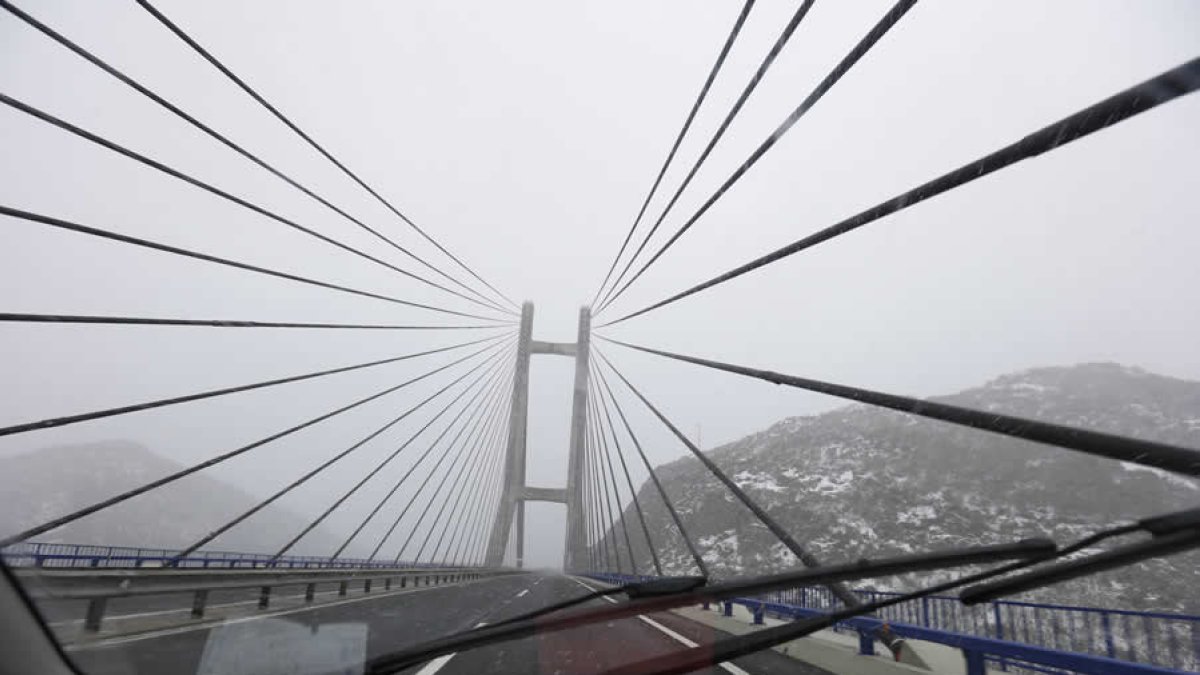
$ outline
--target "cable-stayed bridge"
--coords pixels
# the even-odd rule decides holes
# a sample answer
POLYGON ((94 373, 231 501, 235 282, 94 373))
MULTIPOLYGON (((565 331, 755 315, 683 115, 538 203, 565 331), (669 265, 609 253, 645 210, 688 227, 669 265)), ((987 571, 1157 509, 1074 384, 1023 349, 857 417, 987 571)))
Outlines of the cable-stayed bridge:
MULTIPOLYGON (((820 560, 691 440, 606 351, 631 350, 713 370, 1190 477, 1200 476, 1200 450, 963 407, 635 344, 601 332, 773 265, 943 194, 1151 111, 1200 89, 1200 58, 1156 74, 872 206, 646 306, 616 311, 627 291, 899 24, 916 0, 898 0, 760 144, 651 254, 652 240, 814 3, 802 1, 658 216, 649 215, 651 204, 755 3, 746 0, 591 302, 580 308, 575 342, 537 340, 534 303, 519 304, 456 255, 147 0, 137 0, 150 17, 389 213, 387 225, 367 222, 38 19, 37 12, 0 0, 8 19, 19 22, 278 180, 373 242, 371 249, 323 232, 238 190, 218 185, 3 91, 0 100, 9 110, 327 247, 346 264, 369 264, 442 299, 429 301, 124 233, 120 225, 0 204, 6 229, 45 228, 161 259, 183 260, 334 296, 350 295, 425 318, 401 323, 260 320, 252 318, 1 312, 0 320, 11 324, 118 325, 134 330, 369 331, 431 336, 424 349, 277 377, 25 421, 0 428, 0 437, 28 435, 257 391, 286 392, 288 385, 401 364, 419 364, 419 374, 86 506, 56 514, 0 541, 23 594, 8 603, 32 602, 71 657, 88 672, 219 672, 229 656, 214 643, 276 645, 299 626, 317 635, 327 626, 350 625, 344 643, 358 645, 369 672, 801 672, 892 672, 896 669, 986 671, 1157 673, 1200 668, 1200 617, 1007 601, 1014 593, 1200 547, 1200 513, 1194 510, 1114 525, 1077 542, 1021 541, 867 561, 820 560), (364 429, 329 457, 181 548, 147 549, 46 543, 62 528, 138 499, 378 400, 402 400, 394 417, 364 429), (688 519, 657 475, 629 411, 632 405, 654 418, 795 558, 796 571, 772 577, 716 580, 708 572, 714 554, 688 532, 688 519), (303 487, 326 479, 339 464, 403 423, 419 425, 378 462, 344 486, 277 549, 253 552, 220 550, 218 540, 303 487), (574 371, 564 487, 530 484, 527 454, 532 357, 573 359, 574 371), (563 503, 567 512, 562 574, 526 570, 528 502, 563 503), (365 488, 381 495, 325 556, 300 556, 294 549, 313 533, 329 526, 365 488), (944 569, 962 569, 954 579, 903 593, 867 592, 859 582, 877 577, 944 569), (639 499, 659 500, 671 517, 671 533, 651 530, 639 499), (683 572, 661 560, 667 536, 684 542, 690 558, 683 572), (427 257, 400 243, 394 232, 414 235, 437 252, 427 257)), ((297 648, 292 656, 336 669, 325 653, 297 648)))

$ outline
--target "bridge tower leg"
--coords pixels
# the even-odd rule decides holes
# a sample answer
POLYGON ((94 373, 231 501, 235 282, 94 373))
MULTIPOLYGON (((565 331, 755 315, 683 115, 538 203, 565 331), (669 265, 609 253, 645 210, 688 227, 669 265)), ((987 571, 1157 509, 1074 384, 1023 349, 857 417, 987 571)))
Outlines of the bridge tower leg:
POLYGON ((516 508, 523 495, 526 477, 526 445, 528 414, 529 369, 530 363, 534 306, 526 301, 522 306, 508 433, 503 485, 500 502, 489 538, 485 563, 489 568, 502 566, 515 515, 519 517, 517 549, 517 566, 522 567, 523 560, 524 508, 516 508))
POLYGON ((582 495, 589 369, 591 318, 590 306, 580 308, 575 357, 575 371, 569 446, 568 474, 566 491, 567 509, 567 536, 564 559, 564 570, 569 572, 583 570, 587 559, 582 495))
POLYGON ((582 569, 587 558, 587 543, 584 538, 582 492, 582 480, 588 384, 591 312, 587 306, 580 309, 578 335, 576 343, 554 343, 532 340, 533 304, 524 303, 522 310, 503 483, 499 507, 489 536, 485 564, 491 567, 501 567, 516 519, 516 567, 523 567, 525 501, 565 503, 567 507, 567 535, 564 558, 564 570, 575 571, 582 569), (531 487, 526 484, 526 464, 529 370, 531 354, 550 354, 575 358, 575 367, 567 480, 565 489, 531 487))

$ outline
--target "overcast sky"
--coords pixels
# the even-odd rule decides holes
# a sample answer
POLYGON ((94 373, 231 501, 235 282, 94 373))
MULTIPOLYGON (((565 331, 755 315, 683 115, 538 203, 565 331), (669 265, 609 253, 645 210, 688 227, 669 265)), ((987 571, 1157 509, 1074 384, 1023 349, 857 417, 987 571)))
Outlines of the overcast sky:
MULTIPOLYGON (((579 307, 591 300, 742 3, 533 1, 464 3, 192 2, 158 0, 157 6, 445 245, 512 298, 536 303, 535 338, 573 341, 579 307)), ((886 219, 835 241, 607 331, 617 338, 740 363, 912 395, 948 393, 1026 367, 1112 360, 1175 376, 1200 380, 1197 248, 1200 96, 1191 96, 886 219)), ((1192 1, 960 2, 928 0, 915 8, 603 318, 614 318, 824 227, 1200 53, 1200 5, 1192 1)), ((0 325, 3 425, 381 358, 468 339, 469 332, 429 333, 0 325)), ((314 277, 467 311, 473 308, 5 107, 0 110, 0 200, 3 204, 314 277)), ((190 262, 0 216, 0 278, 6 311, 305 321, 456 323, 452 317, 190 262)), ((409 269, 404 257, 5 13, 0 16, 0 90, 409 269)), ((383 232, 456 274, 451 264, 130 1, 23 0, 21 7, 383 232)), ((199 461, 426 371, 450 358, 440 357, 1 440, 4 454, 95 439, 131 439, 185 464, 199 461)), ((666 223, 656 243, 681 224, 887 10, 891 2, 819 0, 666 223)), ((681 427, 711 448, 793 415, 829 410, 839 402, 612 348, 606 350, 681 427)), ((212 471, 257 494, 270 493, 434 391, 445 378, 354 411, 212 471)), ((759 0, 664 184, 673 190, 796 7, 795 1, 759 0)), ((566 358, 536 357, 532 368, 530 484, 564 485, 572 366, 566 358)), ((283 502, 290 510, 315 513, 428 419, 400 425, 283 502)), ((555 566, 561 559, 562 507, 531 506, 531 562, 555 566)), ((629 401, 655 462, 686 452, 629 401)), ((397 474, 354 498, 330 523, 334 531, 356 523, 397 474)))

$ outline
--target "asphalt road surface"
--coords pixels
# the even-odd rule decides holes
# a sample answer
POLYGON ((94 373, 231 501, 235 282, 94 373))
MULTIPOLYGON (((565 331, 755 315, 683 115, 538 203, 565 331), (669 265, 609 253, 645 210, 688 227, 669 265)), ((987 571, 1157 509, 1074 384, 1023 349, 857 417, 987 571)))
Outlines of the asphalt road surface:
MULTIPOLYGON (((68 654, 84 673, 111 675, 184 673, 235 675, 269 671, 307 673, 346 672, 335 665, 361 653, 364 638, 367 659, 487 623, 491 623, 586 593, 590 581, 561 575, 525 574, 480 580, 463 584, 421 588, 388 595, 358 596, 309 607, 283 600, 271 610, 228 622, 222 626, 178 626, 136 635, 112 637, 70 648, 68 654)), ((474 675, 482 673, 542 674, 599 673, 617 666, 719 639, 727 634, 670 613, 658 613, 534 636, 439 658, 407 671, 420 675, 474 675)), ((768 650, 700 671, 721 675, 828 674, 822 670, 768 650)), ((115 620, 122 611, 138 613, 182 611, 178 598, 172 608, 169 599, 109 610, 115 620)), ((44 609, 50 622, 69 622, 79 616, 75 607, 64 605, 44 609)), ((223 601, 254 603, 243 594, 230 596, 223 601)), ((592 605, 603 605, 608 601, 596 598, 592 605)))

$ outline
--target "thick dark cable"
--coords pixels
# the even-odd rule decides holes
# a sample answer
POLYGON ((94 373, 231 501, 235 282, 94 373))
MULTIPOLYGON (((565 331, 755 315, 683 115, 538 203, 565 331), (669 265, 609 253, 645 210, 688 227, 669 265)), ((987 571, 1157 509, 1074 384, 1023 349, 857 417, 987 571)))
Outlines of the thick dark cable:
MULTIPOLYGON (((727 114, 666 205, 656 221, 628 261, 610 290, 616 289, 623 279, 696 175, 759 84, 812 6, 815 0, 805 0, 797 8, 792 18, 785 27, 727 114)), ((597 310, 597 314, 609 304, 605 302, 597 310)))
POLYGON ((84 315, 58 315, 0 312, 0 322, 29 323, 125 325, 188 326, 231 328, 292 328, 335 329, 400 330, 451 330, 494 329, 513 324, 461 325, 445 325, 358 324, 300 322, 271 322, 240 320, 184 319, 110 316, 84 315))
POLYGON ((605 324, 609 326, 643 314, 725 282, 861 227, 1024 160, 1055 149, 1200 89, 1200 57, 1169 70, 1047 126, 978 160, 973 161, 844 220, 659 302, 605 324))
MULTIPOLYGON (((430 496, 415 523, 410 529, 394 560, 399 561, 446 484, 449 477, 459 465, 459 460, 465 458, 469 453, 467 447, 473 448, 479 444, 472 445, 473 436, 477 441, 477 434, 483 423, 495 415, 503 398, 503 388, 500 381, 496 383, 491 392, 481 403, 476 413, 472 413, 473 420, 463 425, 459 432, 447 447, 447 451, 439 458, 424 481, 414 494, 414 499, 419 497, 430 480, 444 461, 453 453, 453 457, 430 496)), ((422 550, 411 562, 417 563, 422 550)), ((423 544, 429 541, 427 537, 423 544)))
MULTIPOLYGON (((486 497, 490 492, 498 466, 503 460, 503 451, 506 445, 504 441, 507 433, 503 430, 499 441, 494 444, 489 458, 465 509, 469 515, 467 521, 470 525, 452 545, 451 565, 470 564, 470 557, 464 558, 474 547, 474 543, 480 535, 480 528, 486 526, 486 497)), ((507 424, 502 428, 507 429, 507 424)))
MULTIPOLYGON (((497 410, 492 419, 479 435, 480 443, 454 481, 460 487, 456 492, 454 502, 450 506, 445 525, 440 528, 439 535, 431 551, 430 558, 431 563, 437 561, 447 532, 453 527, 456 539, 460 530, 465 530, 466 522, 460 511, 460 506, 464 506, 463 497, 470 489, 471 479, 479 477, 480 466, 496 446, 499 430, 504 426, 502 422, 505 407, 510 407, 511 401, 506 399, 497 410)), ((442 515, 440 511, 433 519, 429 533, 438 528, 442 515)), ((448 564, 450 551, 448 549, 441 561, 448 564)), ((418 550, 416 561, 420 560, 422 550, 418 550)), ((453 549, 453 539, 448 542, 453 549)), ((509 397, 511 397, 511 387, 509 387, 509 397)))
POLYGON ((175 556, 174 561, 184 558, 200 548, 205 544, 254 515, 270 504, 302 485, 334 464, 362 447, 415 412, 437 396, 441 392, 428 397, 370 433, 346 449, 319 465, 291 483, 211 532, 183 550, 175 556))
POLYGON ((698 358, 639 346, 606 338, 601 338, 632 349, 710 368, 912 414, 923 417, 1077 451, 1088 454, 1161 469, 1195 477, 1200 476, 1200 450, 1001 414, 993 411, 982 411, 949 404, 868 390, 698 358))
POLYGON ((0 214, 46 225, 65 230, 186 257, 319 287, 421 309, 459 316, 498 322, 498 325, 507 325, 507 322, 495 318, 451 310, 405 300, 391 296, 361 290, 232 260, 96 228, 61 219, 0 205, 0 214))
POLYGON ((200 45, 185 32, 149 3, 145 0, 137 0, 142 7, 167 28, 279 120, 393 213, 416 231, 425 239, 479 281, 515 308, 517 304, 495 288, 418 226, 320 145, 200 45))
MULTIPOLYGON (((421 264, 477 295, 475 291, 432 265, 296 181, 226 137, 176 106, 85 49, 6 0, 0 0, 0 6, 30 26, 78 55, 186 122, 274 175, 300 191, 421 264)), ((470 301, 502 312, 513 313, 509 310, 499 307, 481 296, 483 302, 473 299, 417 276, 413 274, 413 278, 470 301)))
POLYGON ((83 422, 164 407, 168 406, 301 381, 373 367, 461 348, 468 346, 501 339, 506 336, 501 335, 420 352, 315 372, 200 392, 192 394, 78 414, 24 423, 0 428, 0 437, 33 431, 61 427, 83 422))
POLYGON ((606 438, 604 434, 603 422, 599 414, 599 408, 594 399, 589 396, 588 401, 593 409, 593 415, 596 421, 595 427, 597 439, 595 448, 597 454, 603 461, 601 465, 606 477, 606 486, 611 484, 617 517, 625 540, 627 552, 631 567, 631 572, 634 576, 639 573, 629 532, 620 496, 619 487, 606 438))
POLYGON ((892 27, 896 25, 917 0, 899 0, 798 106, 751 154, 701 206, 625 284, 611 296, 605 306, 616 300, 631 285, 639 278, 685 233, 753 166, 836 84, 892 27))
POLYGON ((614 394, 602 370, 598 366, 596 372, 607 397, 611 401, 635 447, 663 503, 686 545, 701 576, 705 577, 709 576, 708 568, 694 542, 688 533, 680 515, 665 490, 645 452, 624 411, 614 394))
POLYGON ((202 470, 220 463, 335 416, 398 390, 502 345, 493 345, 474 352, 403 383, 395 385, 336 409, 218 456, 173 473, 117 495, 103 500, 68 514, 0 540, 0 548, 19 542, 58 528, 91 514, 118 504, 202 470))
MULTIPOLYGON (((328 508, 312 521, 287 543, 273 556, 272 560, 277 559, 283 555, 312 530, 322 522, 347 500, 389 464, 416 440, 418 436, 430 426, 437 419, 436 415, 424 426, 401 444, 363 478, 332 503, 328 508)), ((440 396, 472 374, 478 371, 487 365, 490 361, 484 360, 448 383, 417 406, 418 408, 440 396)), ((469 389, 473 382, 465 388, 469 389)), ((483 377, 482 373, 479 378, 483 377)))
MULTIPOLYGON (((353 540, 369 523, 380 510, 391 496, 395 493, 424 457, 429 454, 440 440, 467 410, 474 401, 478 394, 476 394, 459 412, 447 426, 430 445, 414 465, 410 467, 403 478, 395 484, 385 497, 376 505, 335 551, 330 559, 337 559, 353 540)), ((450 401, 421 428, 413 436, 418 436, 423 433, 464 397, 477 386, 481 387, 478 391, 482 392, 485 384, 485 378, 494 377, 503 362, 501 358, 504 352, 502 351, 489 357, 486 369, 470 385, 466 387, 450 401)))
POLYGON ((594 384, 594 380, 597 376, 597 368, 589 360, 589 365, 592 375, 589 381, 593 388, 594 395, 599 401, 600 407, 603 411, 607 429, 617 450, 617 455, 621 465, 632 499, 648 548, 656 574, 660 577, 664 575, 659 557, 655 548, 637 492, 624 456, 624 452, 616 431, 614 422, 607 401, 602 394, 598 385, 594 384))
POLYGON ((730 50, 737 38, 756 0, 746 0, 708 75, 651 187, 644 200, 635 219, 623 241, 591 303, 594 306, 607 285, 616 266, 624 253, 652 198, 657 190, 709 91, 723 65, 730 50))
MULTIPOLYGON (((364 526, 392 497, 398 490, 416 471, 451 431, 457 429, 454 436, 447 445, 445 450, 432 467, 419 487, 398 517, 379 540, 367 560, 374 560, 427 483, 475 416, 485 407, 486 397, 490 397, 498 384, 502 369, 496 369, 490 376, 488 382, 473 394, 471 398, 429 445, 419 458, 407 469, 405 473, 394 485, 364 522, 364 526), (462 426, 458 426, 459 421, 469 412, 469 416, 462 426)), ((354 534, 361 530, 361 526, 354 534)))
MULTIPOLYGON (((601 351, 595 351, 605 363, 629 389, 689 450, 708 470, 716 478, 772 532, 796 557, 805 566, 811 568, 821 568, 821 563, 750 497, 689 439, 654 406, 607 358, 601 351)), ((827 586, 834 595, 846 605, 852 607, 861 604, 856 595, 843 585, 835 583, 827 586)))
POLYGON ((0 92, 0 102, 70 133, 92 142, 191 185, 321 241, 396 272, 465 298, 460 294, 421 277, 372 255, 323 234, 224 190, 79 127, 0 92))

